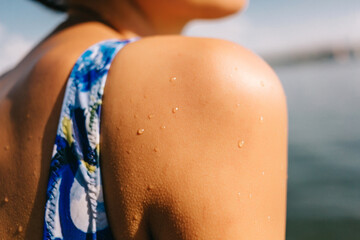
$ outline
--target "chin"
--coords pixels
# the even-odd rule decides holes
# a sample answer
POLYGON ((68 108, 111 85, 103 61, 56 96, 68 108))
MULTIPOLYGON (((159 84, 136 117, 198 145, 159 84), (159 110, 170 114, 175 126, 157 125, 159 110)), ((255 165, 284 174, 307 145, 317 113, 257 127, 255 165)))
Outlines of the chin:
MULTIPOLYGON (((201 11, 200 9, 198 18, 207 19, 212 19, 225 17, 239 12, 245 9, 247 5, 248 1, 246 0, 208 0, 205 4, 201 6, 201 11)), ((203 2, 205 1, 199 1, 200 2, 198 3, 203 2)))

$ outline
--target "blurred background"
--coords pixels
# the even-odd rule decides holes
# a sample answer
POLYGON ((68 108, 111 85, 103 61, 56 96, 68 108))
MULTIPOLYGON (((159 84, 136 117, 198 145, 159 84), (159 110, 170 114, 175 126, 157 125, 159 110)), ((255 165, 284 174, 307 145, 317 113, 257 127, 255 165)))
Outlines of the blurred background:
MULTIPOLYGON (((246 11, 228 18, 214 21, 195 21, 186 27, 183 35, 223 38, 236 42, 250 49, 265 59, 275 70, 283 84, 287 96, 289 115, 289 164, 287 226, 287 240, 317 240, 360 239, 360 19, 360 0, 251 0, 246 11)), ((59 23, 64 20, 65 15, 53 12, 28 0, 0 0, 0 74, 14 65, 37 43, 59 23)))

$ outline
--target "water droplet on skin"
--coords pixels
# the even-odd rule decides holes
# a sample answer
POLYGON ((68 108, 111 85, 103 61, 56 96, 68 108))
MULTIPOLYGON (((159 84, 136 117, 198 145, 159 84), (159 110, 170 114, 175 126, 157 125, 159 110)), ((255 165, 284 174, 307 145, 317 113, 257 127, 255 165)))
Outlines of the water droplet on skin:
POLYGON ((152 119, 155 115, 153 114, 149 114, 148 117, 148 119, 152 119))
POLYGON ((240 192, 237 193, 239 197, 241 194, 240 192))
POLYGON ((252 193, 250 193, 249 196, 250 200, 252 197, 252 193))
POLYGON ((164 129, 167 127, 164 125, 159 128, 164 129))
POLYGON ((9 201, 9 200, 6 196, 4 199, 4 203, 8 203, 9 201))
POLYGON ((133 221, 136 221, 140 218, 136 215, 134 215, 132 218, 133 221))
POLYGON ((176 113, 179 109, 180 108, 176 107, 172 109, 172 113, 176 113))
POLYGON ((269 222, 271 220, 271 216, 269 216, 267 218, 269 222))
POLYGON ((148 185, 147 188, 148 192, 149 191, 153 190, 154 187, 152 185, 148 185))
POLYGON ((21 226, 19 226, 17 230, 19 232, 17 233, 22 233, 23 231, 23 227, 21 226))
POLYGON ((143 129, 138 129, 137 134, 138 135, 142 135, 143 134, 145 130, 143 129))
POLYGON ((263 170, 262 175, 265 175, 265 172, 263 170))
POLYGON ((264 120, 263 116, 260 117, 260 122, 263 122, 264 120))
POLYGON ((159 152, 159 148, 155 147, 154 150, 155 152, 159 152))
POLYGON ((134 117, 135 119, 139 117, 138 116, 137 114, 134 114, 134 117))
POLYGON ((175 77, 171 77, 170 80, 171 83, 173 83, 178 79, 175 77))
POLYGON ((244 140, 240 140, 239 142, 238 140, 238 147, 241 148, 244 146, 245 142, 244 140))
POLYGON ((128 154, 131 154, 131 150, 126 150, 127 155, 128 154))
POLYGON ((11 148, 7 145, 4 147, 5 151, 7 151, 11 148))
POLYGON ((260 84, 263 88, 264 86, 264 82, 262 81, 261 80, 260 84))
POLYGON ((233 76, 233 74, 230 74, 230 78, 234 77, 233 76))
POLYGON ((240 103, 239 104, 238 102, 237 107, 240 107, 240 103))

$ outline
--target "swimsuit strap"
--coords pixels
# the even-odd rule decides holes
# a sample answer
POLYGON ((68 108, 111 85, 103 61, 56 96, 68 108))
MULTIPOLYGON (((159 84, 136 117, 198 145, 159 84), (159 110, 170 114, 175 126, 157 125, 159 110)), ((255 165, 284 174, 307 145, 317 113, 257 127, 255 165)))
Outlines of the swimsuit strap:
POLYGON ((81 240, 90 239, 94 240, 113 239, 108 223, 105 209, 102 189, 100 165, 99 161, 100 153, 100 117, 102 98, 107 77, 110 66, 117 52, 128 43, 137 39, 128 40, 107 40, 93 45, 82 54, 73 67, 67 83, 51 161, 49 178, 46 199, 43 239, 59 240, 74 239, 81 240))

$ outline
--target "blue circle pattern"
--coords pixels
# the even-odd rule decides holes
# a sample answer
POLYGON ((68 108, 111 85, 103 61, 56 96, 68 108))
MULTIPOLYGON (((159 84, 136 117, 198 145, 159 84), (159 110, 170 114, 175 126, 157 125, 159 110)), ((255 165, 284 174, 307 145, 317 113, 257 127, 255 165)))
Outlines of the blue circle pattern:
POLYGON ((113 238, 107 219, 103 198, 99 158, 100 154, 100 116, 103 93, 109 68, 117 52, 128 43, 137 39, 128 40, 107 40, 93 45, 80 56, 71 72, 67 84, 59 121, 58 128, 51 161, 46 200, 43 239, 60 240, 74 239, 81 240, 108 240, 113 238))

